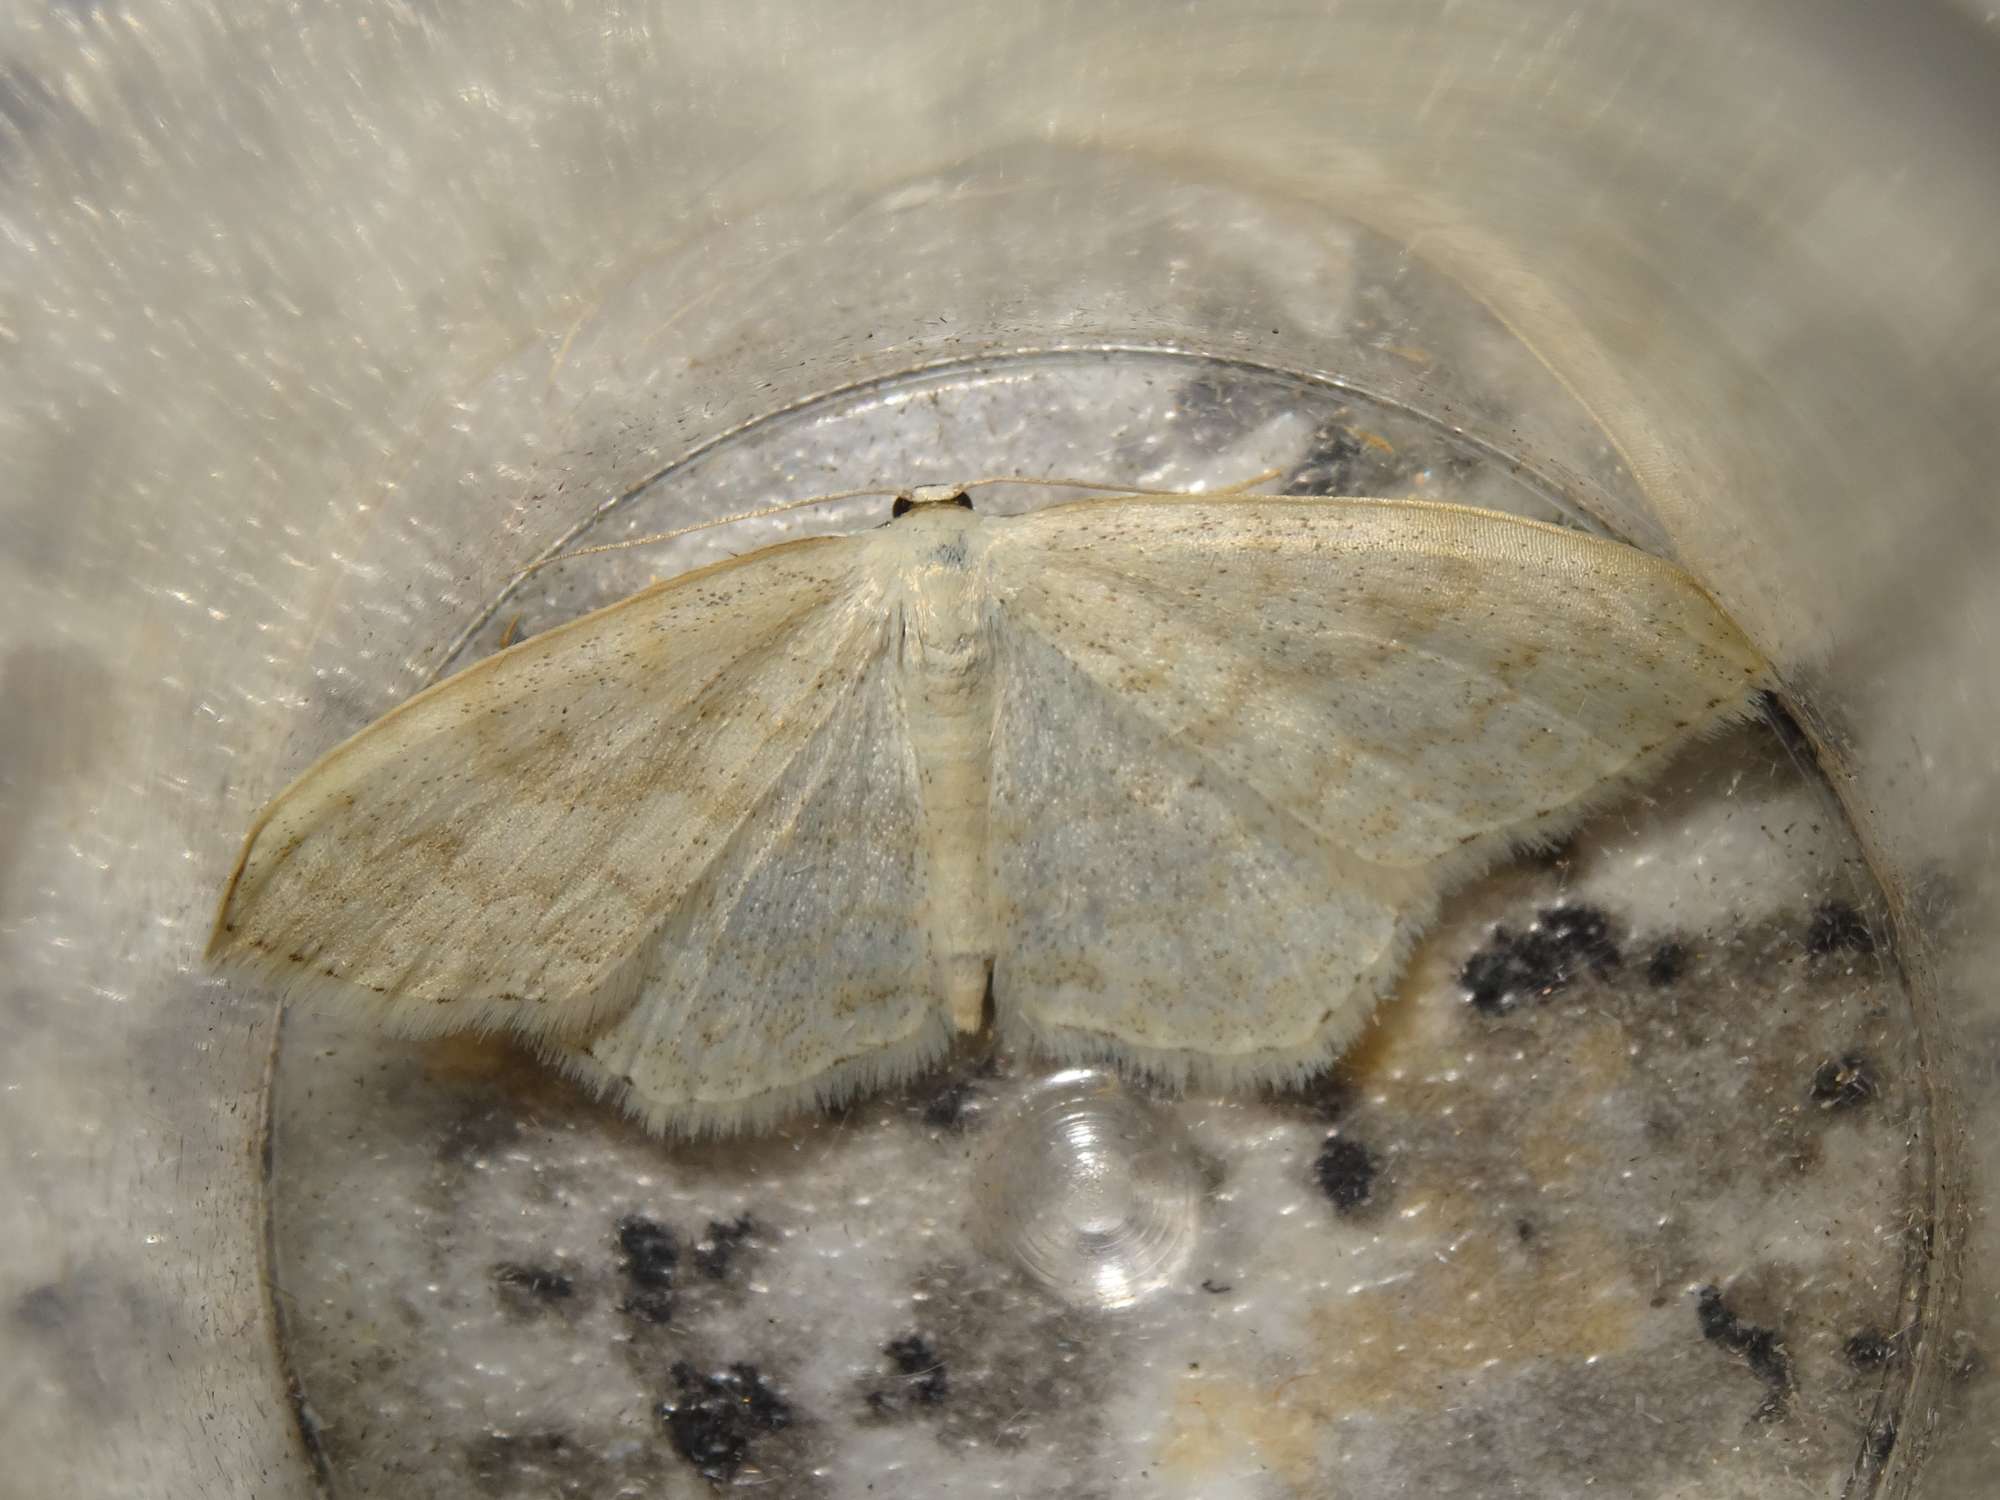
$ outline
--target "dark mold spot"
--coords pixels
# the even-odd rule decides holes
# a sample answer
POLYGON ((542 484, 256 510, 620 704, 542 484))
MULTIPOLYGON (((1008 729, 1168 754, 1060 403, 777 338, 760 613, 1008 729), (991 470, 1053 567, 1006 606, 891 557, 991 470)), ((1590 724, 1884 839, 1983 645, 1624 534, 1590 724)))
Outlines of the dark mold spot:
POLYGON ((870 1408, 883 1415, 893 1415, 909 1405, 934 1406, 945 1401, 949 1393, 948 1373, 944 1360, 922 1334, 913 1332, 889 1342, 883 1351, 903 1378, 897 1386, 875 1389, 867 1395, 870 1408))
POLYGON ((1280 493, 1287 495, 1341 495, 1357 492, 1356 479, 1366 465, 1366 452, 1361 442, 1346 424, 1329 422, 1321 425, 1309 442, 1306 452, 1285 479, 1280 493))
POLYGON ((1587 964, 1600 977, 1606 977, 1617 968, 1621 960, 1618 948, 1611 936, 1609 919, 1600 909, 1582 904, 1566 904, 1543 911, 1532 933, 1538 931, 1573 959, 1587 964))
POLYGON ((1893 1419, 1885 1419, 1876 1426, 1870 1436, 1868 1449, 1869 1457, 1878 1466, 1885 1463, 1892 1452, 1898 1436, 1898 1427, 1893 1419))
POLYGON ((1868 1370, 1880 1368, 1895 1357, 1897 1347, 1893 1338, 1872 1330, 1865 1330, 1849 1337, 1843 1349, 1848 1363, 1857 1370, 1868 1370))
POLYGON ((679 1259, 679 1248, 672 1229, 644 1216, 630 1215, 621 1219, 616 1227, 626 1275, 633 1290, 621 1305, 621 1311, 655 1325, 671 1322, 673 1308, 673 1275, 679 1259))
POLYGON ((702 1374, 683 1361, 671 1367, 677 1396, 660 1404, 658 1413, 677 1452, 707 1479, 725 1483, 736 1475, 757 1436, 784 1428, 792 1419, 791 1407, 765 1381, 755 1366, 738 1362, 719 1374, 702 1374))
POLYGON ((941 1399, 945 1390, 944 1367, 942 1359, 920 1333, 911 1333, 890 1342, 884 1350, 903 1375, 924 1377, 927 1392, 924 1399, 931 1401, 941 1399))
POLYGON ((110 1262, 81 1264, 58 1280, 26 1288, 0 1305, 0 1368, 11 1370, 26 1365, 34 1381, 62 1399, 87 1424, 127 1417, 144 1376, 130 1362, 106 1358, 103 1353, 125 1341, 172 1336, 160 1331, 177 1327, 172 1310, 122 1278, 110 1262))
POLYGON ((1699 1290, 1697 1311, 1702 1337, 1740 1355, 1753 1373, 1770 1388, 1757 1413, 1758 1419, 1768 1421, 1783 1415, 1786 1398, 1793 1387, 1792 1366, 1777 1331, 1745 1323, 1728 1308, 1719 1289, 1711 1284, 1699 1290))
POLYGON ((756 1231, 757 1225, 747 1214, 730 1221, 710 1221, 703 1239, 694 1246, 691 1257, 695 1266, 707 1279, 718 1280, 726 1278, 737 1253, 756 1231))
POLYGON ((15 1302, 14 1315, 21 1324, 37 1332, 49 1332, 58 1329, 68 1320, 69 1311, 59 1287, 54 1284, 45 1284, 22 1292, 15 1302))
POLYGON ((1515 1230, 1517 1240, 1523 1244, 1531 1243, 1536 1237, 1538 1232, 1536 1226, 1530 1219, 1522 1218, 1516 1221, 1515 1230))
POLYGON ((1684 976, 1688 967, 1690 955, 1685 945, 1678 940, 1668 939, 1659 943, 1647 960, 1645 975, 1647 982, 1655 987, 1664 987, 1674 983, 1684 976))
POLYGON ((923 1118, 929 1126, 942 1130, 958 1130, 966 1124, 975 1095, 975 1088, 970 1082, 960 1080, 950 1083, 935 1092, 926 1102, 923 1108, 923 1118))
POLYGON ((642 1216, 630 1215, 621 1219, 616 1229, 624 1260, 626 1274, 635 1285, 666 1288, 672 1286, 672 1277, 679 1258, 679 1247, 672 1230, 659 1222, 642 1216))
POLYGON ((1602 979, 1615 970, 1622 960, 1606 915, 1594 906, 1567 904, 1543 910, 1525 932, 1519 934, 1497 925, 1487 945, 1472 955, 1461 970, 1460 982, 1473 1006, 1490 1015, 1504 1014, 1528 996, 1545 997, 1566 986, 1586 968, 1602 979))
POLYGON ((494 1279, 501 1288, 544 1302, 570 1298, 575 1290, 573 1280, 566 1274, 549 1268, 515 1263, 500 1263, 493 1268, 494 1279))
POLYGON ((1837 899, 1824 902, 1814 910, 1804 939, 1808 953, 1818 956, 1841 952, 1865 955, 1875 951, 1875 937, 1864 919, 1852 904, 1837 899))
POLYGON ((1334 1136, 1326 1140, 1315 1162, 1314 1175, 1321 1189, 1337 1210, 1346 1214, 1371 1202, 1380 1167, 1375 1157, 1364 1145, 1344 1137, 1334 1136))
MULTIPOLYGON (((1022 1299, 1010 1276, 992 1274, 994 1268, 943 1263, 921 1269, 912 1287, 923 1310, 922 1342, 949 1364, 945 1400, 922 1407, 899 1389, 908 1377, 898 1361, 891 1376, 869 1371, 854 1396, 877 1421, 922 1419, 946 1450, 973 1453, 1077 1450, 1101 1428, 1104 1392, 1113 1383, 1117 1341, 1107 1341, 1102 1324, 1052 1300, 1022 1299)), ((921 1357, 921 1352, 905 1344, 903 1358, 921 1357)), ((926 1493, 950 1490, 949 1484, 930 1486, 926 1493)))
POLYGON ((1349 1113, 1359 1096, 1359 1089, 1351 1073, 1338 1063, 1315 1075, 1293 1089, 1289 1089, 1277 1096, 1286 1102, 1298 1104, 1316 1118, 1329 1124, 1339 1120, 1349 1113))
POLYGON ((1844 1110, 1866 1103, 1878 1094, 1878 1085, 1872 1064, 1861 1054, 1851 1053, 1822 1063, 1815 1073, 1811 1087, 1811 1097, 1827 1110, 1844 1110))
POLYGON ((1214 376, 1200 376, 1186 382, 1175 392, 1172 420, 1191 449, 1207 450, 1230 443, 1265 419, 1267 402, 1258 399, 1259 393, 1238 382, 1214 376))
POLYGON ((657 1325, 674 1323, 674 1295, 662 1286, 641 1286, 617 1306, 619 1311, 643 1322, 657 1325))

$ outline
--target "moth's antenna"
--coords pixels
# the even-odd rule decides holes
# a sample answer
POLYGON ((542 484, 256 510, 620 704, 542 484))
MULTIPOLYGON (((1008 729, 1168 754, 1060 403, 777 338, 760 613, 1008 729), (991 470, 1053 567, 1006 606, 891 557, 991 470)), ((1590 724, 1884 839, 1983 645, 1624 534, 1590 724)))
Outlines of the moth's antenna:
POLYGON ((1205 492, 1206 494, 1224 496, 1241 495, 1270 480, 1280 477, 1285 472, 1282 468, 1273 467, 1256 473, 1232 485, 1205 492))
POLYGON ((1199 491, 1147 487, 1061 477, 991 476, 969 481, 958 487, 963 490, 1006 484, 1046 488, 1082 489, 1109 493, 1174 498, 1200 498, 1239 495, 1283 473, 1282 469, 1272 467, 1229 486, 1199 491))
POLYGON ((704 530, 748 520, 767 517, 803 508, 852 498, 899 495, 904 491, 879 488, 865 488, 816 495, 711 519, 684 527, 579 549, 562 551, 530 563, 517 574, 513 582, 518 583, 543 568, 558 562, 605 552, 660 543, 704 530))

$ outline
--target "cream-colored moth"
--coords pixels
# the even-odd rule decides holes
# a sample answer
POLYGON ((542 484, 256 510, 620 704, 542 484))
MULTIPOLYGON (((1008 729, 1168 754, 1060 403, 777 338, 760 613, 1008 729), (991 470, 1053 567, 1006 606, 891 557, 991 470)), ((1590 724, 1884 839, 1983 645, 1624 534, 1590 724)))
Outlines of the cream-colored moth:
POLYGON ((1447 891, 1517 847, 1558 836, 1609 794, 1652 773, 1687 740, 1747 710, 1768 669, 1737 628, 1683 572, 1627 546, 1495 513, 1417 502, 1314 498, 1115 497, 993 518, 945 488, 918 491, 880 528, 777 545, 670 580, 494 655, 416 696, 314 763, 256 819, 222 900, 209 953, 263 972, 288 998, 337 1002, 405 1035, 493 1029, 521 1036, 660 1132, 727 1132, 913 1074, 991 1012, 1002 1037, 1062 1060, 1104 1059, 1168 1082, 1229 1086, 1294 1080, 1330 1062, 1359 1032, 1447 891))

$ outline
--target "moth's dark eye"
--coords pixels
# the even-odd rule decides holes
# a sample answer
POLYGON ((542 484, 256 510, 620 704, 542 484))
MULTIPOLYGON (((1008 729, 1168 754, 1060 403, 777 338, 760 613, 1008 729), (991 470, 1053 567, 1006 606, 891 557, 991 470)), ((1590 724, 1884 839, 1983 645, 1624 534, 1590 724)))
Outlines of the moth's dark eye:
POLYGON ((950 503, 969 510, 973 509, 973 503, 970 495, 962 491, 951 497, 950 503))
POLYGON ((914 502, 910 497, 898 495, 893 501, 891 515, 893 519, 901 517, 914 507, 914 502))

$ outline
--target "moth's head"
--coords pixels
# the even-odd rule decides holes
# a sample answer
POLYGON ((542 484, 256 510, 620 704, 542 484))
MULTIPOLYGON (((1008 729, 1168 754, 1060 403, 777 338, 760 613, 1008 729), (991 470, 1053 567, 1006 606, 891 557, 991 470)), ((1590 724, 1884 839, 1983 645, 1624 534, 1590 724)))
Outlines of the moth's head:
POLYGON ((928 507, 955 507, 969 510, 973 508, 971 499, 962 487, 954 485, 917 486, 908 492, 898 494, 893 500, 891 514, 892 521, 912 511, 928 507))

